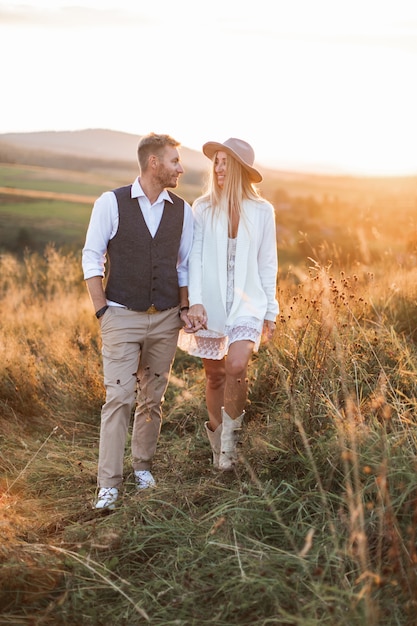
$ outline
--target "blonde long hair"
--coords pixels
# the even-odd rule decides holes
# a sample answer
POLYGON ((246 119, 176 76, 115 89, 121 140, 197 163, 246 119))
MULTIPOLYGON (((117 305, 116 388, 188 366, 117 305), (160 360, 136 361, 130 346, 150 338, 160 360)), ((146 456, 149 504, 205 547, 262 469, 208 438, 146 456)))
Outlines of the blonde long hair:
POLYGON ((216 152, 213 158, 206 188, 202 196, 196 199, 195 203, 208 202, 212 212, 212 218, 222 213, 226 214, 228 218, 229 233, 235 217, 239 217, 239 222, 243 214, 243 203, 245 199, 259 200, 261 197, 258 190, 250 179, 250 175, 244 167, 231 155, 227 151, 227 169, 223 189, 218 185, 217 178, 215 171, 216 152))

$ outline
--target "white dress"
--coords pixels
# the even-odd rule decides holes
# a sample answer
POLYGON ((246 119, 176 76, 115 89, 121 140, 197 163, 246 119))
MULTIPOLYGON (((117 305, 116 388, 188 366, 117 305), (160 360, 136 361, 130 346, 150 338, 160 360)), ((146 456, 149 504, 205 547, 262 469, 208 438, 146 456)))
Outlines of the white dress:
MULTIPOLYGON (((197 331, 196 333, 187 333, 181 330, 179 335, 178 346, 183 350, 194 356, 207 359, 220 360, 227 354, 230 344, 236 341, 243 340, 248 340, 254 343, 254 352, 258 350, 262 333, 263 321, 253 317, 240 317, 235 320, 233 326, 226 326, 224 334, 219 333, 210 329, 197 331)), ((234 273, 236 253, 236 238, 229 238, 227 250, 227 282, 226 313, 229 314, 234 298, 234 273)))

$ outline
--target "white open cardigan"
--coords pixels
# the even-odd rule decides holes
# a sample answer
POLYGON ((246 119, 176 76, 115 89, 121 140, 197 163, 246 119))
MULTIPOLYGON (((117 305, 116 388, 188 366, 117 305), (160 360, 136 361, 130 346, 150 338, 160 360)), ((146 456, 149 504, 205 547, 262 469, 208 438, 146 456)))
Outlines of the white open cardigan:
POLYGON ((262 321, 267 320, 275 321, 279 308, 276 296, 277 271, 278 267, 275 216, 274 207, 265 200, 246 200, 244 202, 237 237, 234 284, 235 297, 229 316, 226 316, 227 262, 228 227, 226 215, 222 214, 213 218, 209 203, 200 201, 193 205, 194 217, 194 233, 193 244, 189 260, 189 304, 203 304, 206 309, 208 317, 208 329, 223 333, 226 325, 233 326, 235 319, 242 317, 254 317, 262 321))

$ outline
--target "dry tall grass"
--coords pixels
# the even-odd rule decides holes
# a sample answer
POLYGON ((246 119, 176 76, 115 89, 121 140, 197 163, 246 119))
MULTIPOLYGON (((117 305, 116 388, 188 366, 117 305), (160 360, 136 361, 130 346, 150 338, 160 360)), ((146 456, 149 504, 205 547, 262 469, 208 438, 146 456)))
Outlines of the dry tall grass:
POLYGON ((204 437, 203 377, 199 361, 178 352, 164 408, 164 422, 154 468, 158 489, 137 497, 126 458, 125 486, 119 508, 110 515, 97 514, 91 506, 95 490, 99 414, 103 398, 99 333, 82 280, 79 259, 48 249, 43 256, 27 255, 23 263, 6 254, 0 262, 1 323, 0 396, 1 475, 0 624, 73 625, 234 625, 413 625, 417 623, 416 539, 417 497, 415 474, 417 371, 416 334, 417 266, 399 267, 387 262, 371 269, 362 265, 336 270, 311 261, 310 269, 293 268, 279 280, 281 312, 275 341, 252 359, 250 399, 238 470, 230 476, 211 470, 209 449, 204 437))

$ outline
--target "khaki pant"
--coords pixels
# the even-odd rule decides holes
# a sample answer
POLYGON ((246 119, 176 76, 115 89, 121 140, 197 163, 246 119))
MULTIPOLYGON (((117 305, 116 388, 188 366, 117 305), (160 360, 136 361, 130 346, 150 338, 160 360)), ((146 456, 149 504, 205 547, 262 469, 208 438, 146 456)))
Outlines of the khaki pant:
POLYGON ((131 449, 133 470, 150 469, 160 433, 162 416, 161 407, 163 396, 167 387, 172 364, 175 355, 179 330, 181 326, 177 307, 162 312, 151 314, 132 311, 118 307, 110 307, 102 318, 101 326, 104 381, 106 392, 106 401, 102 408, 98 468, 98 487, 117 487, 123 479, 124 450, 133 407, 136 403, 132 432, 131 449))

